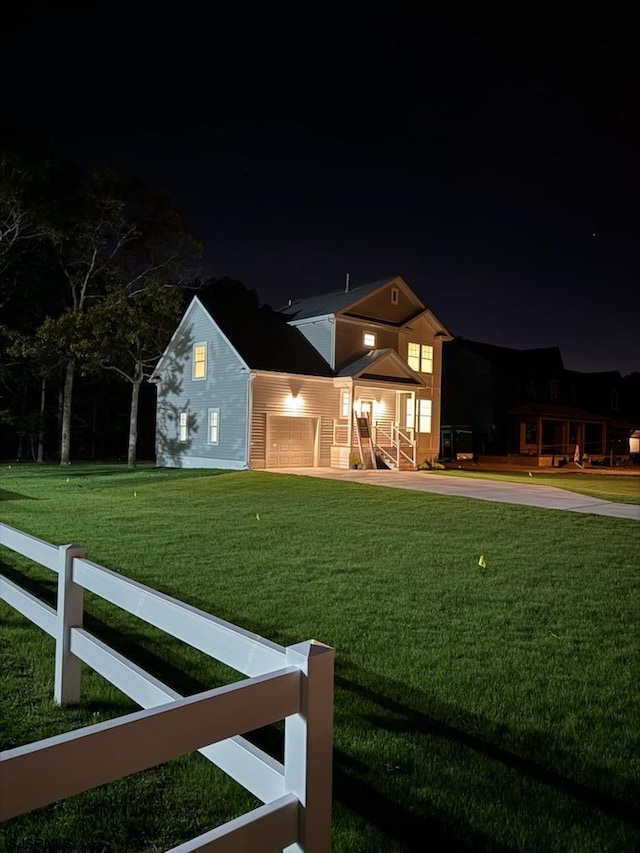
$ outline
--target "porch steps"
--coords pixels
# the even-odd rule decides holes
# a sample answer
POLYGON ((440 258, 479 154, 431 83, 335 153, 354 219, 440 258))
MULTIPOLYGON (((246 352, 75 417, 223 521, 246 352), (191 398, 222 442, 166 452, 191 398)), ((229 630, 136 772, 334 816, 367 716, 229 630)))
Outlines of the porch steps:
POLYGON ((373 469, 377 468, 376 458, 371 437, 371 429, 368 415, 358 416, 354 414, 355 422, 355 429, 361 461, 364 469, 373 469))

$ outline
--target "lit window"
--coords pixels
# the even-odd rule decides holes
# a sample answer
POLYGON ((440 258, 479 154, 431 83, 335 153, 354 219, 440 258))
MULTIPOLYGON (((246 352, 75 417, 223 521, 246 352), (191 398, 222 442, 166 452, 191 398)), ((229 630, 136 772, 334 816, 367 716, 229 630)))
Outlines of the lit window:
POLYGON ((391 303, 395 305, 397 305, 399 301, 399 293, 398 288, 392 286, 391 291, 391 303))
POLYGON ((341 418, 349 418, 350 400, 350 392, 347 390, 343 390, 341 393, 341 418))
POLYGON ((181 411, 179 414, 179 421, 178 438, 179 442, 187 442, 188 438, 188 413, 185 411, 181 411))
POLYGON ((406 415, 405 428, 408 430, 413 430, 415 426, 415 401, 413 397, 408 397, 406 403, 406 415))
POLYGON ((366 331, 363 335, 363 346, 372 348, 376 346, 376 335, 373 333, 366 333, 366 331))
POLYGON ((193 348, 193 379, 202 379, 206 378, 206 344, 202 343, 203 344, 195 344, 193 348))
POLYGON ((422 345, 421 352, 421 372, 426 373, 433 373, 433 347, 428 345, 422 345))
POLYGON ((208 443, 216 446, 219 442, 219 424, 220 412, 219 408, 213 408, 208 410, 208 443))
POLYGON ((421 433, 431 433, 432 405, 432 400, 419 400, 419 422, 418 431, 421 433))
POLYGON ((408 347, 407 362, 410 367, 417 372, 433 374, 433 347, 429 345, 422 345, 418 343, 409 342, 408 347))

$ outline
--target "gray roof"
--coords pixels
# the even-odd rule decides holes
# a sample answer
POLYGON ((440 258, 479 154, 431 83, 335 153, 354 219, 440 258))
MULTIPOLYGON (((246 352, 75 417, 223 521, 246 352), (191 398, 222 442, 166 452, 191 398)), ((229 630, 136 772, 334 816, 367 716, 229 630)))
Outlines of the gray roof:
POLYGON ((394 280, 396 276, 391 277, 350 288, 347 292, 343 289, 306 298, 292 301, 291 305, 284 306, 277 310, 288 316, 287 320, 298 320, 332 314, 342 311, 374 291, 394 280))
POLYGON ((200 300, 206 310, 222 330, 236 350, 251 369, 326 377, 335 376, 335 372, 320 354, 298 330, 287 323, 284 316, 265 307, 243 312, 216 310, 215 305, 207 304, 206 294, 200 300))

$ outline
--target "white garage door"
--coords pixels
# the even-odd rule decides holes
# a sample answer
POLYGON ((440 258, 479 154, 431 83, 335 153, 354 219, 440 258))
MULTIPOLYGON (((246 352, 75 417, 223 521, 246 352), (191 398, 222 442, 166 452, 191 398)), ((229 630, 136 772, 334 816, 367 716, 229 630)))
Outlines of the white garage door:
POLYGON ((316 426, 316 418, 292 417, 270 417, 268 421, 267 452, 267 468, 290 467, 311 467, 314 463, 314 446, 316 426))

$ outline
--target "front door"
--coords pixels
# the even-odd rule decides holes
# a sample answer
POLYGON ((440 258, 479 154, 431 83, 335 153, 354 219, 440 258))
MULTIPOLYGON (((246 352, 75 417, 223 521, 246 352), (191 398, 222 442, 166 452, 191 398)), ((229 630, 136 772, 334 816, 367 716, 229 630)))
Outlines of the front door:
POLYGON ((366 400, 362 399, 360 409, 361 407, 361 417, 367 417, 371 425, 373 422, 373 400, 366 400))

